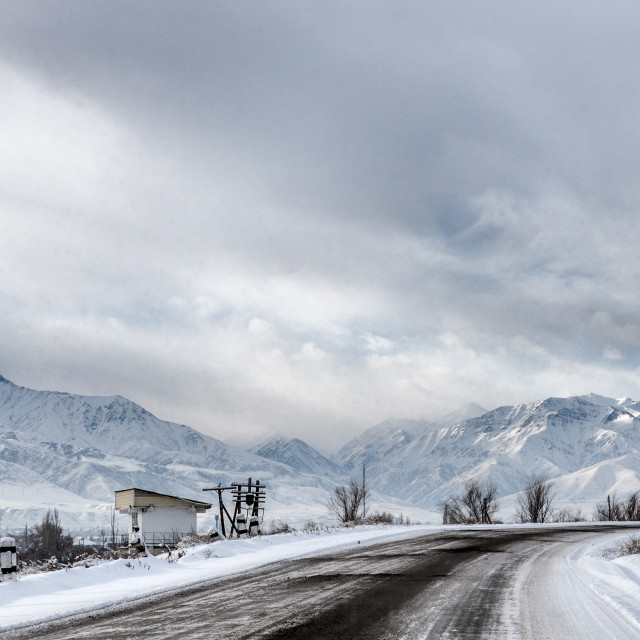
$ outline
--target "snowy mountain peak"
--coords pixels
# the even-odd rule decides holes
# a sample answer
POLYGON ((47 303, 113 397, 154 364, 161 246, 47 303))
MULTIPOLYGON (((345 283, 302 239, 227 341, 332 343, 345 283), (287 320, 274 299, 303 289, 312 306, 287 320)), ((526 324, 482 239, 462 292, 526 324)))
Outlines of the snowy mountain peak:
POLYGON ((359 436, 351 440, 340 449, 337 455, 337 462, 347 468, 352 468, 359 465, 363 462, 367 463, 387 457, 395 451, 403 448, 422 434, 438 427, 433 423, 425 421, 390 419, 369 429, 359 436))
POLYGON ((157 492, 196 497, 204 485, 237 479, 238 474, 269 480, 275 476, 282 478, 298 476, 294 469, 232 446, 185 426, 161 420, 135 403, 120 396, 97 397, 35 390, 19 387, 7 381, 0 386, 0 480, 9 480, 23 473, 16 466, 41 475, 41 479, 85 498, 96 500, 112 500, 113 490, 127 486, 144 486, 157 492))
POLYGON ((353 466, 364 459, 367 463, 368 474, 377 489, 391 495, 410 494, 416 496, 419 504, 432 508, 452 491, 457 491, 463 477, 491 478, 496 482, 501 495, 513 494, 521 489, 526 478, 531 473, 546 472, 569 492, 592 504, 617 487, 618 478, 627 478, 628 493, 640 487, 640 475, 634 466, 640 450, 640 406, 632 400, 621 402, 593 395, 564 398, 552 397, 527 404, 500 407, 476 417, 436 428, 425 429, 422 435, 412 436, 392 428, 370 430, 346 445, 340 452, 340 460, 353 466), (617 462, 617 475, 592 473, 588 482, 581 475, 579 493, 572 477, 587 468, 597 469, 603 464, 611 471, 614 458, 617 462))
POLYGON ((285 464, 300 472, 329 477, 334 476, 341 473, 341 469, 333 462, 325 457, 305 442, 297 438, 286 438, 282 436, 273 436, 250 450, 262 457, 285 464))
POLYGON ((633 402, 627 398, 621 400, 607 397, 594 393, 590 393, 583 396, 578 396, 579 399, 584 400, 590 403, 605 406, 617 406, 626 404, 628 402, 633 402))
POLYGON ((442 425, 454 424, 461 421, 481 416, 487 412, 487 410, 476 403, 471 402, 463 405, 459 408, 441 417, 437 422, 442 425))
POLYGON ((579 398, 594 404, 613 407, 622 407, 627 408, 632 407, 637 404, 634 400, 628 397, 618 398, 612 398, 593 393, 590 393, 584 396, 579 396, 579 398))

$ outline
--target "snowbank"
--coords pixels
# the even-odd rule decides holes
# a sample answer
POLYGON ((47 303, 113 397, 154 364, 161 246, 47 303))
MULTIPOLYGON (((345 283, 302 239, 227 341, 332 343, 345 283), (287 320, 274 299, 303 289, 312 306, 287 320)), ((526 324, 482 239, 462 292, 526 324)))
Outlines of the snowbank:
MULTIPOLYGON (((596 545, 577 549, 571 560, 575 562, 585 577, 585 581, 595 593, 629 622, 637 627, 640 635, 640 554, 630 555, 610 560, 602 556, 603 551, 621 541, 629 535, 616 534, 608 537, 596 545)), ((630 532, 636 536, 638 532, 630 532)))

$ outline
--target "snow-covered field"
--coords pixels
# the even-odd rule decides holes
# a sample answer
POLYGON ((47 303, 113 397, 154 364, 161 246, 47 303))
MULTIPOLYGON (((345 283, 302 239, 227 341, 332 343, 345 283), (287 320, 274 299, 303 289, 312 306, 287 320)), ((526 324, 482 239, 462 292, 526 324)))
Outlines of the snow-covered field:
MULTIPOLYGON (((186 549, 184 556, 174 562, 169 562, 166 555, 135 560, 120 560, 48 573, 21 576, 17 582, 0 583, 0 630, 4 631, 73 614, 78 614, 195 584, 209 579, 241 573, 272 562, 409 537, 442 530, 442 526, 368 526, 310 533, 281 534, 244 540, 223 541, 186 549)), ((618 534, 604 534, 596 546, 591 542, 571 545, 568 552, 553 560, 553 570, 562 573, 562 588, 566 598, 571 598, 572 586, 588 590, 594 601, 600 602, 602 608, 616 609, 630 625, 637 627, 640 638, 640 556, 629 556, 609 561, 602 557, 602 550, 626 536, 618 534)), ((525 582, 528 569, 525 565, 521 582, 525 582)), ((533 525, 513 525, 510 527, 529 527, 533 525)))

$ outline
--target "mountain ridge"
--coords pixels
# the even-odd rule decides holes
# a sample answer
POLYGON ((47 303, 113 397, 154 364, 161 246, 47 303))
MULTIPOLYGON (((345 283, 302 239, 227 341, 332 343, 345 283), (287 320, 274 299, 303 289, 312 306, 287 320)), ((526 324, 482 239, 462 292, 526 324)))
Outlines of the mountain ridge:
MULTIPOLYGON (((570 482, 570 476, 585 468, 605 464, 614 459, 624 462, 640 450, 640 423, 637 403, 629 399, 616 400, 608 404, 598 395, 596 405, 584 396, 566 398, 551 398, 520 405, 499 407, 480 416, 448 426, 433 429, 392 448, 394 434, 388 434, 381 441, 370 443, 369 449, 384 452, 380 457, 365 456, 363 450, 355 443, 351 452, 343 448, 341 457, 353 470, 366 457, 368 472, 382 492, 398 496, 409 494, 417 496, 417 503, 432 508, 459 488, 464 478, 477 477, 496 481, 500 495, 510 496, 522 489, 529 474, 536 472, 546 473, 561 486, 570 482)), ((628 492, 640 489, 638 474, 633 468, 622 466, 618 474, 627 477, 628 492)), ((620 483, 615 479, 606 486, 601 482, 592 486, 591 499, 600 499, 620 483)))
POLYGON ((251 452, 268 459, 285 464, 300 472, 318 475, 340 476, 345 474, 344 470, 337 464, 323 455, 299 438, 287 438, 283 436, 272 436, 256 446, 249 449, 251 452))
POLYGON ((285 514, 298 509, 317 519, 331 487, 360 477, 362 462, 366 463, 368 484, 380 501, 416 507, 434 515, 440 502, 458 489, 466 478, 489 479, 497 483, 500 498, 507 507, 533 471, 546 473, 555 481, 560 501, 591 505, 613 491, 623 494, 640 489, 640 404, 629 398, 609 398, 594 393, 566 398, 557 397, 484 411, 479 405, 469 405, 436 421, 391 419, 371 427, 344 445, 332 461, 300 439, 274 436, 248 450, 227 444, 184 425, 161 420, 137 404, 120 396, 82 396, 61 392, 39 391, 17 386, 0 375, 0 484, 21 483, 25 486, 56 487, 86 503, 107 505, 113 498, 113 490, 129 486, 144 486, 150 490, 202 500, 201 487, 234 481, 246 474, 269 485, 274 512, 285 514), (458 419, 480 411, 481 415, 458 419))

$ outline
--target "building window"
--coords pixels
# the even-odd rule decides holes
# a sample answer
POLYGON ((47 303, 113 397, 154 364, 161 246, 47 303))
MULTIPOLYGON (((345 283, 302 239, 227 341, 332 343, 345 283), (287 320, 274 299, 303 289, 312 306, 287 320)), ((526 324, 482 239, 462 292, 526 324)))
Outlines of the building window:
POLYGON ((131 516, 132 527, 137 527, 139 526, 138 521, 138 512, 133 512, 132 511, 131 516))

